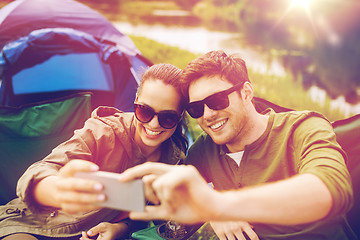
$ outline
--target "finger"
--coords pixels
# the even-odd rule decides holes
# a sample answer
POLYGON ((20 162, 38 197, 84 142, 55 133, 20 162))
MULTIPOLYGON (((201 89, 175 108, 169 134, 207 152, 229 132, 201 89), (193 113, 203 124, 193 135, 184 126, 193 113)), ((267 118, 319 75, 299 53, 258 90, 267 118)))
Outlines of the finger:
POLYGON ((147 200, 155 204, 159 204, 160 202, 157 196, 155 191, 154 190, 152 185, 157 176, 154 175, 147 175, 142 178, 142 180, 144 183, 144 193, 147 200))
POLYGON ((179 167, 174 171, 170 171, 154 180, 152 184, 152 188, 158 198, 162 204, 165 204, 172 209, 176 209, 178 201, 182 199, 185 193, 186 195, 188 190, 186 186, 186 180, 184 181, 181 177, 181 175, 177 175, 179 167))
POLYGON ((86 234, 91 237, 96 235, 103 231, 104 226, 105 227, 103 223, 101 223, 97 225, 87 231, 86 234))
POLYGON ((227 240, 227 238, 224 233, 217 233, 215 232, 219 239, 220 240, 227 240))
POLYGON ((121 174, 118 179, 122 182, 130 181, 138 178, 142 178, 144 176, 151 174, 160 175, 170 170, 173 166, 161 163, 149 162, 142 164, 129 169, 128 169, 121 174))
POLYGON ((83 240, 90 240, 90 237, 89 239, 86 233, 87 232, 82 232, 82 235, 80 239, 83 240))
POLYGON ((242 231, 237 231, 233 233, 235 235, 236 239, 241 240, 246 240, 246 239, 242 231))
POLYGON ((89 161, 81 160, 71 160, 71 161, 61 168, 59 172, 59 175, 63 177, 70 177, 74 176, 75 172, 82 171, 97 171, 99 170, 99 166, 89 161))
POLYGON ((72 191, 91 192, 98 192, 102 190, 103 189, 103 185, 101 183, 97 181, 79 178, 75 178, 69 177, 71 178, 59 178, 60 180, 56 182, 56 185, 59 190, 68 191, 72 191))
POLYGON ((58 196, 58 200, 61 202, 65 202, 81 204, 94 204, 98 203, 103 202, 107 199, 106 198, 105 194, 101 193, 98 194, 73 192, 68 191, 64 191, 58 196))
POLYGON ((205 181, 198 172, 195 167, 191 166, 186 166, 182 165, 184 166, 174 166, 165 173, 160 177, 158 177, 153 185, 154 187, 158 187, 156 185, 162 186, 164 188, 168 190, 176 190, 176 188, 183 186, 190 187, 194 179, 194 177, 199 177, 199 179, 197 180, 203 181, 205 185, 206 183, 205 181))
POLYGON ((144 212, 131 212, 129 213, 129 217, 134 220, 146 220, 146 221, 155 219, 160 220, 166 220, 170 218, 170 214, 160 205, 161 206, 146 206, 144 212))
POLYGON ((243 230, 251 240, 259 240, 259 238, 253 229, 252 229, 250 225, 246 226, 243 229, 243 230))

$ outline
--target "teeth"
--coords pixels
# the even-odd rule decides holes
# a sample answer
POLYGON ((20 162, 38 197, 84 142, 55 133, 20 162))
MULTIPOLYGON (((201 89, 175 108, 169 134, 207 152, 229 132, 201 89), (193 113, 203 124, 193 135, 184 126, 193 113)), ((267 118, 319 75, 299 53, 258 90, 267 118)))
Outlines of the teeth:
POLYGON ((162 132, 160 131, 153 131, 146 128, 145 129, 145 130, 148 135, 155 136, 160 134, 162 132))
POLYGON ((222 126, 226 121, 227 120, 222 120, 224 121, 221 121, 215 124, 210 126, 210 128, 214 130, 222 126))

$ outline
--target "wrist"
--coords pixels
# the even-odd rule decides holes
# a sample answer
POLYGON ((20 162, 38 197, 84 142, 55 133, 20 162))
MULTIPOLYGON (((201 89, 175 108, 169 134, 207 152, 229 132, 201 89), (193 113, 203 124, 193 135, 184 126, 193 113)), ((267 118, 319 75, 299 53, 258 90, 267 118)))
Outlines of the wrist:
POLYGON ((56 186, 55 188, 57 176, 48 176, 40 181, 35 185, 32 193, 33 199, 37 204, 44 206, 59 208, 60 208, 60 204, 57 200, 56 195, 56 186))
POLYGON ((244 205, 241 200, 241 197, 237 192, 233 191, 216 191, 217 194, 215 199, 216 203, 217 204, 213 206, 213 214, 212 219, 215 221, 223 221, 234 220, 238 220, 243 217, 238 214, 244 211, 240 210, 244 207, 244 205))

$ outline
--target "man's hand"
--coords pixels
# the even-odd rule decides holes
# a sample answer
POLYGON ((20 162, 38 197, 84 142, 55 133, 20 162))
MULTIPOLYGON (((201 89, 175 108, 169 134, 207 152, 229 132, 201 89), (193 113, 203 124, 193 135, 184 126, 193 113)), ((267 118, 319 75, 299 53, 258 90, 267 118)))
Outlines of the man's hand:
POLYGON ((112 224, 107 222, 103 222, 87 231, 82 233, 82 237, 79 239, 83 240, 87 240, 94 239, 95 235, 97 240, 112 240, 123 237, 128 230, 128 226, 124 223, 116 223, 112 224))
POLYGON ((96 171, 100 168, 92 162, 81 160, 72 160, 60 169, 58 176, 49 176, 39 182, 36 186, 34 192, 35 199, 41 204, 43 205, 61 208, 64 211, 70 213, 76 213, 94 210, 101 208, 95 204, 105 200, 105 195, 99 192, 102 190, 103 186, 98 182, 86 179, 77 178, 73 177, 75 173, 81 171, 96 171))
POLYGON ((253 230, 251 226, 246 222, 239 221, 235 222, 210 222, 211 225, 214 231, 220 240, 246 240, 244 233, 247 235, 248 239, 255 240, 259 240, 259 239, 257 235, 253 230))
POLYGON ((146 206, 145 212, 130 212, 130 218, 147 220, 154 219, 170 219, 182 223, 190 224, 207 221, 210 217, 214 215, 215 206, 214 204, 218 193, 209 187, 194 166, 174 166, 158 163, 151 163, 149 162, 127 170, 123 173, 120 181, 129 181, 138 178, 142 178, 145 183, 145 188, 146 198, 156 204, 160 202, 160 205, 150 206, 146 206))

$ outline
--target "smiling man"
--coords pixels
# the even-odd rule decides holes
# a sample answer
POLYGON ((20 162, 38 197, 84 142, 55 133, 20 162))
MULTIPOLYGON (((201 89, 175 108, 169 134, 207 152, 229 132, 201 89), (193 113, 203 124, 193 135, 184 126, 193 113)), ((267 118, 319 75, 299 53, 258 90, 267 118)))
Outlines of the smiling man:
POLYGON ((204 132, 191 147, 185 163, 195 166, 207 182, 211 182, 216 190, 231 190, 238 189, 237 206, 232 210, 238 213, 239 222, 210 222, 219 239, 245 239, 245 235, 252 239, 314 239, 352 239, 343 216, 352 205, 352 189, 349 174, 344 161, 345 154, 337 142, 331 124, 320 114, 308 111, 297 111, 285 113, 276 113, 270 108, 261 113, 256 111, 252 101, 254 93, 252 85, 248 77, 245 61, 235 55, 228 55, 222 51, 212 51, 190 62, 183 72, 182 81, 184 92, 189 97, 188 113, 197 120, 204 132))

